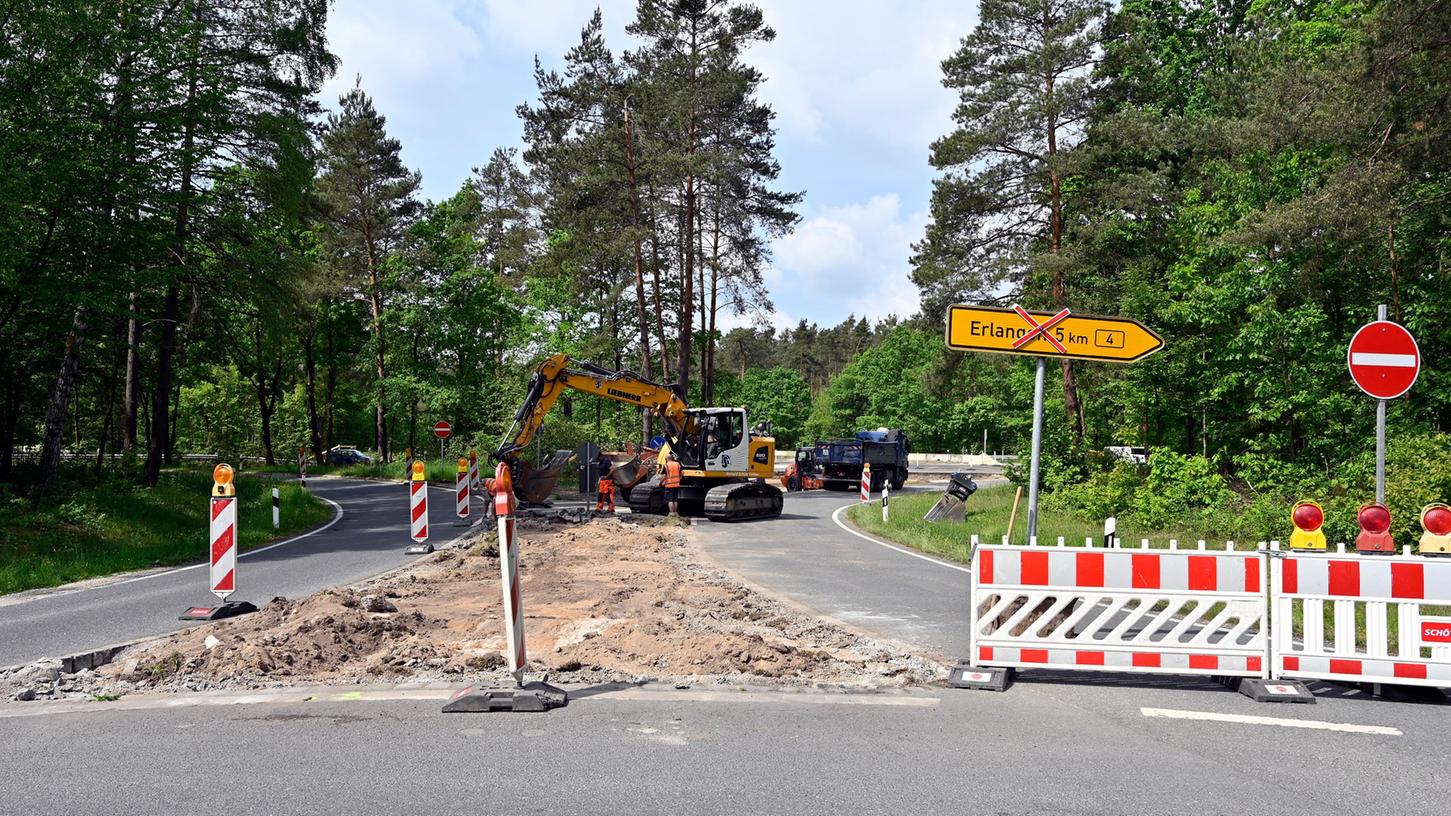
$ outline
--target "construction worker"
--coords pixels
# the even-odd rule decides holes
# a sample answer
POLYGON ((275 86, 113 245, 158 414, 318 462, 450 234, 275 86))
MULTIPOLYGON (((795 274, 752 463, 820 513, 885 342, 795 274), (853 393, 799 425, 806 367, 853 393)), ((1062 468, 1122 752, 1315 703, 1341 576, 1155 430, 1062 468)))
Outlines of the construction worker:
POLYGON ((678 516, 678 496, 681 483, 682 467, 678 457, 672 452, 665 464, 662 485, 665 489, 665 496, 668 507, 669 516, 678 516))
POLYGON ((614 497, 615 493, 615 485, 612 477, 611 462, 601 456, 596 507, 596 512, 605 512, 607 507, 607 511, 613 515, 615 511, 614 497))

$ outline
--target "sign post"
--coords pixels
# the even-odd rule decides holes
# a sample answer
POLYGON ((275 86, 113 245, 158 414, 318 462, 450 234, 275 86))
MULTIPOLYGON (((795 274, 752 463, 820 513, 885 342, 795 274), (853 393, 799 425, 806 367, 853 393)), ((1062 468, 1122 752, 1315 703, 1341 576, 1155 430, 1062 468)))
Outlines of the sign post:
POLYGON ((257 611, 257 607, 249 602, 230 602, 226 600, 236 591, 237 539, 237 499, 235 493, 233 469, 228 465, 221 462, 213 470, 214 485, 211 492, 209 519, 209 590, 221 600, 221 605, 210 607, 190 607, 179 616, 179 620, 217 620, 257 611))
POLYGON ((1376 503, 1385 504, 1386 402, 1406 394, 1417 379, 1421 362, 1418 345, 1408 330, 1398 324, 1388 320, 1386 306, 1382 304, 1378 306, 1377 320, 1360 328, 1352 338, 1347 351, 1347 362, 1352 378, 1360 389, 1377 400, 1376 427, 1376 503))
POLYGON ((1162 348, 1165 342, 1159 335, 1136 321, 1124 317, 1076 315, 1065 307, 1056 312, 1032 312, 1016 304, 1009 308, 963 305, 951 306, 948 313, 946 340, 948 349, 1036 356, 1027 529, 1028 540, 1031 544, 1037 537, 1038 492, 1042 438, 1043 402, 1046 358, 1053 358, 1122 363, 1135 362, 1162 348))

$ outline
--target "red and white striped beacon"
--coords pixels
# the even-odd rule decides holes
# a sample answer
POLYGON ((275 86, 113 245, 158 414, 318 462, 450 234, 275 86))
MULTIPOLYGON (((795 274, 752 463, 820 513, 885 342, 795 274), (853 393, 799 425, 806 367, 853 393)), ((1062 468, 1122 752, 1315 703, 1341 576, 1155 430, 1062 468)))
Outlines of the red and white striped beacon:
POLYGON ((516 537, 513 513, 517 503, 512 487, 512 478, 507 464, 500 462, 497 467, 491 488, 494 494, 495 511, 499 520, 499 551, 506 634, 508 669, 517 684, 522 684, 527 659, 523 621, 522 600, 518 562, 519 549, 516 537))
POLYGON ((457 461, 457 466, 455 490, 456 496, 456 515, 461 521, 463 526, 467 526, 470 522, 470 467, 468 459, 460 457, 457 461))
POLYGON ((214 485, 209 503, 209 589, 222 603, 217 607, 190 607, 179 618, 183 620, 215 620, 255 611, 257 607, 247 602, 231 603, 227 600, 236 590, 237 549, 237 498, 235 494, 233 469, 225 463, 219 463, 213 470, 214 485))
POLYGON ((860 487, 860 503, 866 503, 870 501, 871 487, 871 468, 870 463, 864 463, 863 466, 860 487))
POLYGON ((410 508, 410 536, 414 543, 404 551, 409 554, 425 554, 433 552, 434 548, 428 542, 429 535, 428 526, 428 488, 425 473, 425 463, 419 459, 411 463, 411 478, 409 482, 410 508))
POLYGON ((477 453, 476 451, 471 450, 468 457, 469 467, 469 489, 476 491, 481 488, 477 453))

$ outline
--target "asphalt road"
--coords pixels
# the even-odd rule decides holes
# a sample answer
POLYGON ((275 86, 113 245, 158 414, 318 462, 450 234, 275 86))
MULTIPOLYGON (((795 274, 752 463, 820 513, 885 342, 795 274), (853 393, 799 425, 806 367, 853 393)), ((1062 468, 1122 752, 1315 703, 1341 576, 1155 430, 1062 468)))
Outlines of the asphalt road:
POLYGON ((0 705, 0 735, 8 749, 0 813, 517 814, 984 814, 1440 814, 1451 791, 1446 765, 1444 711, 1360 700, 1308 706, 1259 707, 1234 693, 1212 687, 1161 690, 1040 682, 1001 693, 940 690, 874 695, 655 689, 578 693, 568 707, 545 714, 442 715, 439 708, 448 691, 332 690, 290 692, 286 700, 263 703, 260 695, 127 698, 115 703, 0 705), (1403 734, 1366 734, 1144 716, 1141 707, 1175 700, 1209 712, 1221 709, 1336 723, 1384 723, 1393 707, 1403 734))
MULTIPOLYGON (((952 657, 966 654, 969 574, 965 569, 880 546, 848 533, 832 519, 834 511, 853 502, 854 492, 809 491, 787 494, 782 519, 729 525, 703 524, 698 527, 698 539, 708 554, 728 569, 771 592, 794 599, 825 614, 871 632, 923 646, 928 651, 952 657)), ((909 487, 905 489, 941 492, 941 486, 909 487)))
MULTIPOLYGON (((187 625, 177 620, 181 612, 192 605, 208 605, 216 600, 208 591, 205 565, 110 578, 69 587, 0 596, 0 666, 10 666, 49 656, 60 656, 175 630, 187 625)), ((296 597, 337 585, 356 581, 400 565, 415 557, 403 554, 408 543, 406 489, 400 484, 325 477, 308 481, 315 495, 336 503, 343 512, 330 527, 285 544, 241 554, 238 569, 238 591, 232 600, 248 600, 260 605, 276 596, 296 597)), ((434 489, 430 495, 431 540, 436 544, 453 538, 463 528, 455 528, 451 493, 434 489)))

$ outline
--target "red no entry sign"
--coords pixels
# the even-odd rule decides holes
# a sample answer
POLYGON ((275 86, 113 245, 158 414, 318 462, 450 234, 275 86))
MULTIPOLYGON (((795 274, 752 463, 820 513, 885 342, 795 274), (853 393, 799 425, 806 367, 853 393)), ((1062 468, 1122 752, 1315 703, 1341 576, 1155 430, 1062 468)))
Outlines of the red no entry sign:
POLYGON ((451 433, 451 424, 446 421, 440 421, 435 424, 433 431, 435 436, 441 439, 445 439, 449 437, 451 433))
POLYGON ((1418 375, 1421 361, 1416 341, 1406 328, 1391 321, 1379 320, 1366 325, 1357 331, 1349 346, 1347 360, 1351 375, 1357 385, 1367 394, 1378 399, 1393 399, 1405 394, 1412 386, 1418 375))

